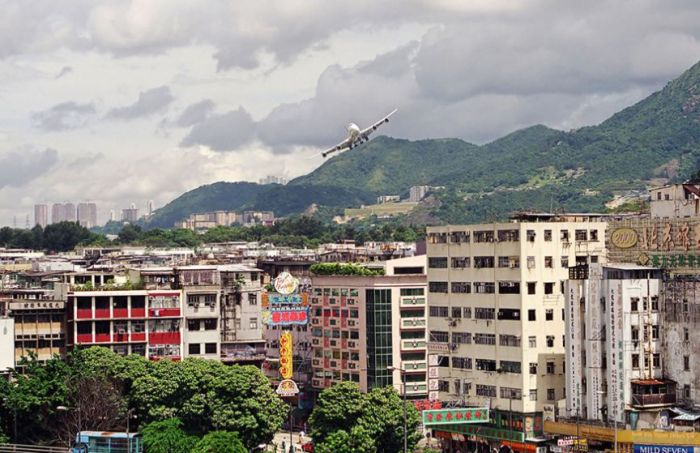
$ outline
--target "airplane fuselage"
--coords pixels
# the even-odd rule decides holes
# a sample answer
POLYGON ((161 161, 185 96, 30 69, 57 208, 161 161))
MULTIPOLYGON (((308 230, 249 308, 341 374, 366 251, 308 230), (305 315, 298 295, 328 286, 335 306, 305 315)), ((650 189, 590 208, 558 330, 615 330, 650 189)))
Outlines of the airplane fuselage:
POLYGON ((357 139, 361 131, 361 129, 354 123, 350 123, 347 128, 347 130, 349 134, 349 138, 351 139, 351 143, 354 143, 357 139))

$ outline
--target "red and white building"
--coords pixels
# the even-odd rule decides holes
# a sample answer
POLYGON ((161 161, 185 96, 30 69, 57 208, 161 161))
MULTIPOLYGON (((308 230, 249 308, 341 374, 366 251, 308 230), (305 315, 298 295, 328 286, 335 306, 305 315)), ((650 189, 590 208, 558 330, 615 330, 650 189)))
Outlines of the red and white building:
POLYGON ((98 291, 77 291, 68 293, 67 314, 67 347, 76 347, 105 346, 120 354, 138 354, 155 360, 163 358, 181 359, 183 354, 183 323, 182 294, 180 290, 161 289, 157 290, 120 290, 98 291))

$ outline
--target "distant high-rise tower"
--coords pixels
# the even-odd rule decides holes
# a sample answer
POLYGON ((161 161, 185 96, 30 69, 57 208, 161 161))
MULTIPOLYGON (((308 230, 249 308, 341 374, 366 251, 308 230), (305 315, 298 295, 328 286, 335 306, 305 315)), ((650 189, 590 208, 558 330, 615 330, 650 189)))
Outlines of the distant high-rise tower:
POLYGON ((127 222, 134 222, 138 220, 139 214, 139 210, 133 206, 135 206, 136 205, 132 204, 131 203, 131 208, 122 209, 121 220, 127 222))
POLYGON ((48 204, 38 204, 34 206, 34 224, 40 226, 44 229, 48 224, 48 204))
POLYGON ((109 216, 109 221, 112 222, 116 221, 116 217, 115 210, 111 208, 109 216))
POLYGON ((78 221, 80 225, 86 228, 91 228, 97 226, 97 208, 95 203, 79 203, 77 209, 77 215, 78 221))
POLYGON ((76 222, 76 209, 74 203, 67 203, 63 204, 59 203, 54 203, 52 206, 52 212, 51 223, 58 223, 64 221, 76 222))
POLYGON ((153 214, 154 208, 154 204, 153 200, 149 200, 147 204, 147 214, 149 217, 153 214))

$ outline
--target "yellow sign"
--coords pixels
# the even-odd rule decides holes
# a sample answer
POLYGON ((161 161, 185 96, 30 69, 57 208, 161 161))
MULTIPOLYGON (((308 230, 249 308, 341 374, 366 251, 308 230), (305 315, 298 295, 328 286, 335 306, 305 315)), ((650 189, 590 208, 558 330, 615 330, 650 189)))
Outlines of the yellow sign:
POLYGON ((292 335, 291 331, 282 331, 280 335, 280 374, 283 379, 291 379, 293 375, 293 362, 292 339, 292 335))
POLYGON ((625 249, 633 247, 637 244, 637 240, 638 240, 636 231, 631 228, 623 227, 625 228, 619 228, 613 231, 610 238, 612 244, 617 247, 625 249))
POLYGON ((299 393, 299 389, 297 385, 292 379, 286 379, 281 381, 276 391, 276 393, 283 397, 288 397, 293 396, 299 393))

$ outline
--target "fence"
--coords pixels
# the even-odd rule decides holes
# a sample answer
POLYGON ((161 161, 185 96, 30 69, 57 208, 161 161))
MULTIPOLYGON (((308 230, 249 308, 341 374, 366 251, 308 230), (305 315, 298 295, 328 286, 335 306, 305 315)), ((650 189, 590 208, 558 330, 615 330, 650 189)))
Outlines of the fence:
POLYGON ((33 445, 11 444, 0 444, 0 453, 69 453, 69 447, 60 447, 38 446, 33 445))

